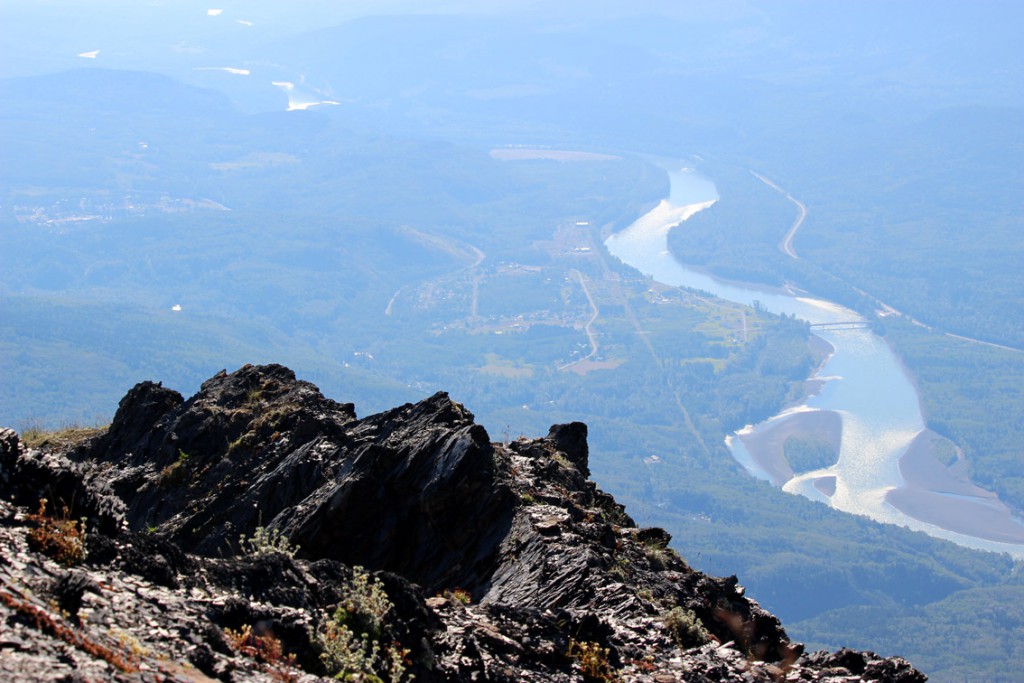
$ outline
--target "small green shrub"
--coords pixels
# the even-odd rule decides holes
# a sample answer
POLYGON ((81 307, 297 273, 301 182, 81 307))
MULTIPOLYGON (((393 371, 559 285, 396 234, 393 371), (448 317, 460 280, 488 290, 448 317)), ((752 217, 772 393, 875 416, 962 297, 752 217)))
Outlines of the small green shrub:
POLYGON ((352 581, 330 619, 326 620, 314 637, 322 649, 321 660, 330 674, 340 680, 374 682, 386 680, 396 682, 404 679, 408 652, 396 643, 382 643, 383 619, 393 606, 379 579, 373 579, 362 569, 356 566, 352 581))
POLYGON ((629 580, 629 578, 631 563, 629 559, 621 555, 616 554, 614 558, 614 564, 608 569, 608 573, 615 577, 620 581, 625 582, 629 580))
POLYGON ((282 554, 292 558, 300 548, 291 544, 287 537, 283 536, 278 529, 269 530, 259 525, 251 538, 241 534, 239 541, 242 554, 253 557, 277 554, 282 554))
POLYGON ((229 456, 234 455, 238 455, 248 451, 253 451, 257 443, 256 435, 251 431, 247 431, 234 440, 229 443, 227 452, 229 456))
POLYGON ((665 628, 674 640, 681 648, 686 649, 703 645, 711 640, 711 635, 693 611, 677 606, 667 613, 664 618, 665 628))
POLYGON ((576 469, 576 467, 566 456, 558 452, 556 452, 551 455, 551 459, 558 464, 561 468, 565 469, 570 470, 576 469))
POLYGON ((317 641, 322 649, 321 660, 330 675, 339 680, 373 683, 388 681, 396 683, 406 679, 406 659, 408 651, 396 645, 384 645, 365 634, 357 634, 344 625, 332 620, 328 620, 317 635, 317 641))
POLYGON ((653 570, 658 571, 662 571, 666 569, 668 562, 668 557, 663 548, 653 546, 645 544, 643 552, 653 570))
POLYGON ((163 469, 158 476, 158 484, 163 487, 168 487, 180 485, 186 478, 188 474, 188 467, 189 455, 179 448, 177 460, 163 469))
POLYGON ((375 638, 379 636, 385 615, 391 610, 392 604, 385 591, 382 582, 376 578, 371 578, 367 572, 359 567, 355 567, 352 583, 347 587, 344 597, 335 610, 333 617, 336 622, 350 627, 358 633, 368 634, 375 638))

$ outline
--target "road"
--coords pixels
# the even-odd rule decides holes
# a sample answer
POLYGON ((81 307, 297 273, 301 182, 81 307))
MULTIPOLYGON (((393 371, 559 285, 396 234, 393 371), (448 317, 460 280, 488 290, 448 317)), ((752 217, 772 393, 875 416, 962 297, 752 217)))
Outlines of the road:
POLYGON ((580 271, 573 269, 571 272, 576 276, 590 305, 592 313, 584 327, 585 332, 588 338, 591 349, 589 354, 583 358, 564 365, 557 369, 564 370, 578 363, 592 359, 597 355, 599 349, 595 335, 592 329, 593 324, 599 316, 599 310, 590 292, 583 275, 580 271))
POLYGON ((884 311, 884 315, 899 315, 911 323, 930 332, 936 332, 947 337, 970 343, 1012 352, 1023 353, 1022 349, 953 333, 940 329, 925 323, 902 311, 880 300, 870 293, 847 282, 850 287, 859 294, 872 300, 884 311))
POLYGON ((792 243, 795 236, 805 219, 808 213, 805 205, 773 182, 765 177, 751 170, 752 175, 753 175, 773 189, 784 195, 788 200, 796 205, 799 211, 798 217, 788 231, 778 246, 781 252, 794 259, 799 259, 799 257, 793 248, 792 243))

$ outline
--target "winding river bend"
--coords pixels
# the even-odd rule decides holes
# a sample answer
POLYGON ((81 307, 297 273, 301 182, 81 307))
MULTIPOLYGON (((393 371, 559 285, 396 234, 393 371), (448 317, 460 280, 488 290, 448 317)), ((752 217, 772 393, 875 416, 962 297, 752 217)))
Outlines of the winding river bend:
MULTIPOLYGON (((994 496, 963 482, 951 488, 911 489, 901 470, 901 458, 928 438, 915 388, 903 367, 886 343, 869 329, 824 329, 814 332, 833 347, 833 352, 816 374, 823 388, 799 407, 791 408, 759 425, 749 426, 726 439, 732 454, 753 475, 781 486, 784 490, 826 503, 837 509, 918 530, 973 548, 1005 552, 1024 558, 1024 527, 994 496), (835 465, 795 475, 782 458, 772 457, 771 450, 780 451, 782 437, 808 431, 817 435, 830 434, 839 450, 835 465), (962 523, 964 515, 977 517, 971 523, 962 523), (897 509, 892 501, 904 501, 897 509)), ((823 300, 749 288, 727 283, 680 265, 668 251, 668 231, 718 200, 717 188, 711 181, 688 169, 670 172, 671 196, 624 230, 609 237, 605 244, 611 254, 661 283, 706 291, 720 298, 749 305, 755 302, 771 312, 791 314, 814 324, 863 320, 857 312, 823 300)))

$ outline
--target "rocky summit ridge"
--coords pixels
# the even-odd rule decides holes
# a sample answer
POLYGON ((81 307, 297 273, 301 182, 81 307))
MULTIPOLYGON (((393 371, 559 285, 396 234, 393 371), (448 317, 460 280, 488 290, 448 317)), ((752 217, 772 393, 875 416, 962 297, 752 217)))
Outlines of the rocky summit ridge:
POLYGON ((282 366, 268 365, 218 373, 189 399, 157 383, 141 382, 126 394, 110 426, 75 442, 50 442, 28 449, 13 430, 0 430, 0 679, 7 681, 312 681, 325 676, 354 681, 925 681, 925 677, 901 659, 848 650, 808 654, 788 639, 778 619, 746 596, 736 577, 716 578, 691 569, 670 547, 664 530, 637 527, 621 506, 588 479, 587 427, 580 423, 553 426, 546 437, 494 444, 470 412, 443 393, 360 420, 351 404, 335 402, 282 366))

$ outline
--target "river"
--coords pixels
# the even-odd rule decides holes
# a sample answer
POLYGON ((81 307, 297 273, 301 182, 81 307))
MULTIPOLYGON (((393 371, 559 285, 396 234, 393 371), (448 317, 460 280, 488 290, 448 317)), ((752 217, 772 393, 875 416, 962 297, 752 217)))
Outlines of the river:
MULTIPOLYGON (((814 377, 822 382, 822 389, 801 404, 759 425, 750 426, 726 439, 733 456, 754 476, 781 484, 783 489, 830 505, 836 509, 919 530, 973 548, 1006 552, 1024 558, 1024 546, 956 532, 905 514, 885 500, 888 493, 906 484, 898 466, 900 459, 925 427, 915 386, 891 348, 868 328, 814 331, 834 348, 831 355, 814 377), (806 421, 807 413, 831 411, 841 419, 838 462, 830 467, 794 476, 770 472, 764 457, 755 458, 743 442, 755 443, 759 437, 787 420, 806 421)), ((757 304, 770 312, 792 314, 813 324, 864 320, 857 312, 824 300, 750 288, 726 282, 680 265, 668 251, 668 231, 719 199, 714 183, 693 171, 684 169, 670 172, 671 189, 669 197, 624 230, 609 237, 605 244, 611 254, 661 283, 706 291, 720 298, 749 305, 757 304)), ((1006 522, 1012 527, 1020 521, 1007 518, 1006 522)))

